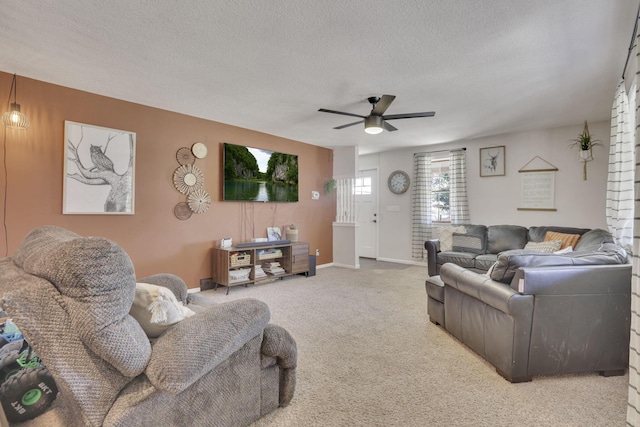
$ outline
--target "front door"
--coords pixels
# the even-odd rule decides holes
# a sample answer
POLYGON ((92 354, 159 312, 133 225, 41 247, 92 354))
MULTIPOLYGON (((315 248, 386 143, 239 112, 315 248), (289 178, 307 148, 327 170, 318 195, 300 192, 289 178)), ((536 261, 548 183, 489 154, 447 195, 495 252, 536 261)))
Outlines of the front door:
POLYGON ((356 220, 358 224, 358 256, 363 257, 377 259, 378 237, 378 173, 376 169, 371 169, 359 171, 355 181, 354 190, 356 206, 356 220))

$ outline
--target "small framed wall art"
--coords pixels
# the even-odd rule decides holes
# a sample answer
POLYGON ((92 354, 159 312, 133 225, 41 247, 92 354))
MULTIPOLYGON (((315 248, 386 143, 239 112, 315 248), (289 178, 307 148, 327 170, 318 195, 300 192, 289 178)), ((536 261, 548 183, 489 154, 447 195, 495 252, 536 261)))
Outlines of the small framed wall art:
POLYGON ((480 160, 480 177, 501 176, 505 176, 505 146, 494 146, 490 147, 480 148, 479 156, 480 160))
POLYGON ((69 121, 65 121, 65 133, 64 137, 65 153, 63 187, 63 214, 134 214, 135 164, 136 133, 132 132, 101 127, 69 121))
POLYGON ((282 235, 281 230, 279 227, 267 227, 267 231, 268 241, 278 241, 282 239, 282 235))
POLYGON ((542 211, 556 211, 554 204, 555 174, 559 169, 539 156, 535 156, 518 171, 521 175, 521 199, 520 204, 517 210, 542 211))

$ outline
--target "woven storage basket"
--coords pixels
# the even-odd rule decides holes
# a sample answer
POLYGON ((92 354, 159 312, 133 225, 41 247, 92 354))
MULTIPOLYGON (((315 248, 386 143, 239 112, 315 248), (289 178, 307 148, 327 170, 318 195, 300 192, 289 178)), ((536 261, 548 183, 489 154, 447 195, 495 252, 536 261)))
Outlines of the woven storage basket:
POLYGON ((251 255, 249 254, 232 254, 230 257, 230 266, 233 267, 237 267, 241 266, 250 265, 251 261, 251 255))
POLYGON ((265 260, 272 259, 281 258, 283 255, 281 251, 276 251, 278 252, 269 252, 257 255, 258 260, 265 260))

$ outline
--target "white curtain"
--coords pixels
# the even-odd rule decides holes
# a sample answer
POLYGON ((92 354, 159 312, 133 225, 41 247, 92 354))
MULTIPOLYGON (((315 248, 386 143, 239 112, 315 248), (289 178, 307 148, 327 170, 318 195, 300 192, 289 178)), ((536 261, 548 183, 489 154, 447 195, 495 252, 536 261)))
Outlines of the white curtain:
POLYGON ((611 133, 606 202, 606 217, 609 230, 619 244, 631 254, 633 242, 634 187, 634 118, 629 105, 629 100, 625 88, 625 81, 621 80, 616 89, 616 96, 613 104, 611 120, 611 133))
MULTIPOLYGON (((432 231, 432 175, 431 164, 432 158, 431 153, 415 153, 414 158, 414 183, 412 193, 412 258, 416 260, 424 260, 426 256, 424 245, 425 241, 433 238, 432 231)), ((450 218, 452 224, 462 224, 469 223, 469 213, 466 183, 466 153, 464 149, 450 151, 449 156, 449 190, 450 218)))
MULTIPOLYGON (((640 276, 640 236, 634 236, 633 241, 632 272, 631 295, 631 321, 630 340, 629 363, 629 386, 627 412, 627 424, 631 426, 640 426, 640 276)), ((635 143, 635 194, 640 194, 640 169, 638 166, 640 163, 640 132, 637 127, 640 122, 639 107, 640 96, 636 92, 634 105, 636 112, 634 145, 635 143)), ((634 226, 635 230, 640 230, 640 218, 636 217, 634 220, 634 226)), ((635 209, 640 213, 640 198, 636 197, 634 205, 635 209)), ((640 70, 640 57, 636 54, 636 70, 640 70)), ((636 37, 636 47, 640 41, 640 37, 636 37)))
POLYGON ((416 260, 424 260, 426 257, 426 251, 424 248, 424 242, 432 238, 432 192, 431 153, 416 153, 414 156, 414 184, 412 188, 412 258, 416 260))
POLYGON ((466 150, 454 150, 450 152, 450 218, 452 224, 465 224, 469 223, 469 210, 467 194, 466 179, 466 150))

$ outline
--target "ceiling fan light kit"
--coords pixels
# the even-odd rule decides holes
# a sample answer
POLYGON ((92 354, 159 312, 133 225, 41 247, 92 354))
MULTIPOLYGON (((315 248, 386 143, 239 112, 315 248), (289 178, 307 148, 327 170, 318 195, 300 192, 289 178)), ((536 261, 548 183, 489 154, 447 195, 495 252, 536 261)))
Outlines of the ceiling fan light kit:
POLYGON ((365 132, 369 134, 378 134, 385 130, 392 132, 398 129, 386 122, 386 120, 391 120, 424 117, 433 117, 436 112, 428 112, 401 114, 397 114, 384 116, 384 113, 396 97, 393 95, 382 95, 382 97, 375 96, 367 98, 368 102, 372 105, 371 113, 367 116, 321 108, 317 111, 323 112, 358 117, 364 119, 358 121, 335 127, 333 129, 343 129, 363 122, 365 126, 365 132))
POLYGON ((383 120, 381 116, 375 116, 371 115, 371 116, 366 117, 364 121, 365 125, 365 132, 369 134, 380 134, 383 130, 383 120))

